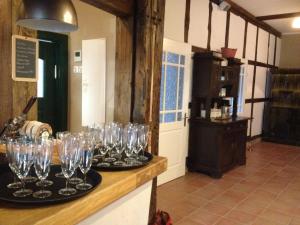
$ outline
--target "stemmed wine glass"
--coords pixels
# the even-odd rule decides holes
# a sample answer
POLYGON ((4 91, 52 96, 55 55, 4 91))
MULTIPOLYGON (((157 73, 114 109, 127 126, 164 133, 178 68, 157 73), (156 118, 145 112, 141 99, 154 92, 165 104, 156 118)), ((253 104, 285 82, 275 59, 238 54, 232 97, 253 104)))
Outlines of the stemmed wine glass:
POLYGON ((126 143, 124 135, 124 131, 121 124, 116 124, 118 125, 114 128, 113 135, 113 141, 115 142, 115 146, 116 156, 118 160, 119 161, 114 162, 113 164, 117 166, 124 166, 125 164, 125 162, 121 160, 122 158, 122 154, 125 149, 126 145, 126 143))
POLYGON ((74 173, 74 172, 76 168, 76 156, 78 149, 78 140, 75 136, 71 135, 69 135, 61 141, 63 146, 64 147, 60 148, 59 148, 61 156, 60 155, 61 165, 62 171, 66 180, 66 187, 59 190, 59 194, 67 196, 77 193, 76 189, 69 187, 69 180, 74 173))
MULTIPOLYGON (((83 180, 82 179, 78 177, 77 172, 78 166, 79 168, 80 161, 80 157, 79 146, 78 146, 76 150, 75 153, 76 154, 75 157, 75 170, 73 176, 70 178, 69 183, 73 184, 75 185, 83 182, 83 180)), ((78 145, 80 144, 78 143, 80 142, 78 142, 84 133, 82 132, 74 136, 77 138, 78 145)))
MULTIPOLYGON (((60 148, 63 148, 62 141, 63 139, 69 135, 70 135, 70 132, 68 131, 64 131, 62 132, 57 132, 56 135, 56 143, 58 150, 58 154, 59 158, 62 156, 59 154, 63 152, 63 149, 60 148)), ((64 175, 62 171, 60 172, 55 174, 55 176, 60 178, 64 178, 64 175)))
MULTIPOLYGON (((41 183, 43 183, 47 177, 50 171, 50 166, 52 158, 53 149, 54 147, 53 140, 51 139, 41 137, 41 138, 36 139, 36 142, 34 152, 34 165, 35 171, 41 183)), ((44 190, 45 185, 41 185, 41 190, 38 191, 33 193, 33 197, 38 198, 46 198, 52 195, 52 192, 49 190, 44 190)))
POLYGON ((137 155, 139 155, 140 152, 142 152, 142 155, 138 156, 138 158, 138 159, 142 161, 146 161, 149 159, 144 155, 148 142, 149 130, 149 126, 145 124, 141 124, 137 126, 138 132, 137 130, 138 134, 137 146, 138 152, 137 150, 137 155))
POLYGON ((92 164, 94 149, 94 141, 91 134, 88 133, 83 136, 83 137, 79 139, 79 148, 80 162, 79 167, 81 171, 84 175, 84 182, 76 185, 76 188, 79 190, 87 190, 93 187, 92 186, 92 185, 86 182, 86 175, 87 173, 90 169, 92 164))
POLYGON ((135 150, 137 146, 137 131, 136 126, 132 124, 129 124, 125 126, 124 136, 126 143, 125 153, 127 157, 125 160, 128 164, 132 164, 137 161, 136 160, 133 156, 135 150))
POLYGON ((14 153, 13 149, 15 145, 15 140, 13 139, 9 139, 9 137, 6 141, 6 155, 8 160, 9 166, 13 174, 13 183, 8 184, 7 187, 7 188, 14 189, 18 189, 22 187, 22 183, 18 181, 17 182, 16 169, 16 165, 14 159, 13 161, 14 153))
POLYGON ((116 161, 116 158, 112 157, 112 153, 114 146, 113 138, 112 134, 114 123, 109 123, 111 124, 106 124, 105 127, 104 145, 108 154, 108 157, 103 160, 108 163, 112 163, 112 162, 116 161))
POLYGON ((15 140, 12 144, 12 148, 8 149, 8 151, 13 151, 9 153, 12 154, 12 162, 14 166, 14 170, 21 181, 22 185, 21 189, 12 194, 16 197, 25 197, 33 193, 31 189, 25 189, 25 185, 24 178, 27 176, 31 166, 32 154, 33 149, 32 146, 29 141, 25 141, 23 138, 15 140))

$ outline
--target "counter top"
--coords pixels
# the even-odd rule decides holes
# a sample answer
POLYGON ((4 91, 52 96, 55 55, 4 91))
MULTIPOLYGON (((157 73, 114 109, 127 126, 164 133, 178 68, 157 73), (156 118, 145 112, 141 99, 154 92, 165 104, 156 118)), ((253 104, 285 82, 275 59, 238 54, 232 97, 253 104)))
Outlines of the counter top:
POLYGON ((234 118, 231 118, 222 120, 220 119, 207 119, 197 118, 191 119, 191 121, 196 122, 202 123, 206 123, 218 125, 226 125, 236 123, 243 121, 249 120, 251 118, 243 117, 238 117, 234 118))
POLYGON ((101 185, 97 187, 94 191, 83 197, 76 200, 61 204, 38 207, 17 207, 16 205, 0 202, 0 224, 11 225, 53 225, 62 224, 67 225, 75 224, 90 216, 94 213, 102 209, 111 203, 129 193, 159 175, 167 169, 167 158, 154 156, 152 161, 147 166, 133 170, 118 172, 101 172, 101 173, 103 179, 101 185))

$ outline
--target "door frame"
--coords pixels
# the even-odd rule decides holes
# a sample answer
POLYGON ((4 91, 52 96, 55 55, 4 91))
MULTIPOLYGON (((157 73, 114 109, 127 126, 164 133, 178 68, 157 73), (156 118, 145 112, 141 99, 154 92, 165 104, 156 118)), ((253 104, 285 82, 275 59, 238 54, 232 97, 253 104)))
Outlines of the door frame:
POLYGON ((60 98, 56 98, 57 108, 59 111, 60 116, 56 119, 61 126, 61 130, 68 130, 68 92, 69 70, 69 60, 68 49, 69 51, 68 41, 69 37, 67 35, 63 34, 48 32, 42 31, 38 31, 37 36, 39 40, 44 40, 53 42, 56 46, 56 50, 55 55, 56 53, 57 71, 57 79, 56 88, 58 91, 57 95, 60 98))

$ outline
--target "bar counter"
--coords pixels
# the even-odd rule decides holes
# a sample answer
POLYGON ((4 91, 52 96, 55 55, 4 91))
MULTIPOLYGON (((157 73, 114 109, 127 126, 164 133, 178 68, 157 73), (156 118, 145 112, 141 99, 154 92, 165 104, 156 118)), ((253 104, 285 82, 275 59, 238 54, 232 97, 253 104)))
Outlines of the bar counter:
MULTIPOLYGON (((120 218, 115 217, 131 212, 123 212, 125 208, 129 210, 130 205, 126 205, 127 198, 128 196, 138 190, 137 196, 140 195, 140 199, 146 198, 140 194, 147 189, 147 195, 151 192, 151 180, 163 172, 167 169, 167 159, 162 157, 155 156, 151 162, 147 166, 137 169, 119 172, 99 172, 102 176, 102 182, 97 188, 87 195, 76 200, 61 204, 46 206, 25 206, 18 206, 14 204, 6 203, 0 201, 0 225, 54 225, 62 224, 66 225, 77 224, 104 224, 122 224, 117 222, 120 218), (120 204, 122 204, 123 210, 113 213, 115 207, 121 209, 120 204), (106 220, 111 222, 102 222, 100 217, 107 217, 106 220), (114 217, 116 221, 109 221, 114 217), (109 213, 107 207, 111 207, 110 211, 109 213), (107 211, 101 214, 105 209, 107 211), (109 216, 105 215, 107 214, 112 214, 109 216)), ((135 202, 139 200, 132 198, 131 202, 138 207, 141 207, 141 202, 135 202)), ((145 222, 137 222, 138 220, 135 221, 138 223, 130 225, 143 224, 145 222)), ((130 224, 129 218, 123 224, 130 224)), ((54 162, 57 162, 57 156, 54 156, 54 162)), ((0 151, 5 150, 0 145, 0 151)), ((131 215, 138 218, 138 212, 136 212, 137 215, 131 215)), ((151 196, 147 197, 149 201, 151 196)))

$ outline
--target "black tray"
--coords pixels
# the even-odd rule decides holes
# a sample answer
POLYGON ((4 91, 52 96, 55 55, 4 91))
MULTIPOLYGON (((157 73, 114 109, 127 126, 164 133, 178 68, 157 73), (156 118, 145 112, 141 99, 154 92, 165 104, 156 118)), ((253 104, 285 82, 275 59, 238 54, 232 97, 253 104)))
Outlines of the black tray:
MULTIPOLYGON (((97 166, 97 163, 93 163, 92 168, 99 171, 121 171, 135 169, 140 168, 145 166, 153 159, 153 155, 150 153, 145 151, 144 156, 148 158, 148 160, 144 161, 139 161, 142 163, 139 165, 134 165, 122 166, 114 165, 111 163, 110 162, 110 166, 102 167, 97 166)), ((122 159, 126 157, 123 154, 122 159)))
MULTIPOLYGON (((6 165, 6 168, 0 172, 0 201, 3 201, 12 203, 16 203, 20 205, 46 205, 53 204, 62 203, 76 199, 87 194, 93 190, 101 183, 102 179, 101 175, 97 172, 91 169, 87 174, 87 182, 94 186, 90 189, 85 191, 77 190, 76 194, 69 196, 58 195, 58 190, 65 187, 65 178, 59 178, 55 177, 55 173, 61 172, 61 168, 60 165, 52 165, 49 176, 48 175, 47 180, 51 180, 54 182, 52 186, 45 187, 45 190, 49 190, 52 191, 52 195, 50 197, 43 199, 33 198, 32 195, 22 198, 14 197, 12 193, 17 190, 13 189, 9 189, 5 186, 13 181, 13 177, 12 173, 9 169, 8 165, 6 165)), ((42 189, 34 184, 36 183, 26 183, 25 187, 33 190, 33 192, 42 189)), ((78 171, 78 177, 83 178, 83 175, 78 171)), ((69 183, 70 187, 74 187, 75 186, 69 183)))

